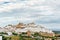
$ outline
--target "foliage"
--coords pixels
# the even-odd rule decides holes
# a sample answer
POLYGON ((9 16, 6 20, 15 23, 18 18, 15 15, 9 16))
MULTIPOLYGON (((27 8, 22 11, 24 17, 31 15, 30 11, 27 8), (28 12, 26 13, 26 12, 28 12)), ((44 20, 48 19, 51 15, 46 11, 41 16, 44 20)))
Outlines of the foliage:
POLYGON ((40 36, 39 33, 38 34, 37 32, 32 35, 35 37, 40 36))
POLYGON ((6 35, 8 34, 4 32, 0 32, 0 34, 6 34, 6 35))
POLYGON ((22 32, 22 34, 26 34, 28 33, 22 32))
POLYGON ((13 32, 12 34, 15 35, 19 35, 17 33, 13 32))

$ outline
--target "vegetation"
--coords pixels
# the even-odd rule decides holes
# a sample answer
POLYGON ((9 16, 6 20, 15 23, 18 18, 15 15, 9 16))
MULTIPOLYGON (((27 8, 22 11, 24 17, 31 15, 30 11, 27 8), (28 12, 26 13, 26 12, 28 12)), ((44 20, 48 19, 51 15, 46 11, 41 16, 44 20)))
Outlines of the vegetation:
MULTIPOLYGON (((13 32, 12 34, 15 36, 3 36, 3 40, 13 40, 17 39, 22 40, 44 40, 46 37, 47 39, 50 38, 53 40, 55 39, 55 37, 43 36, 36 32, 30 36, 26 36, 27 33, 24 33, 24 32, 18 35, 17 33, 13 32), (14 38, 16 39, 11 39, 14 38), (23 36, 22 37, 22 35, 23 35, 23 36), (32 38, 32 36, 33 36, 33 37, 32 38)), ((5 33, 4 32, 4 34, 5 34, 5 33)))
POLYGON ((4 34, 6 35, 8 34, 4 32, 0 32, 0 34, 4 34))
POLYGON ((15 35, 19 35, 17 33, 13 32, 12 34, 15 35))

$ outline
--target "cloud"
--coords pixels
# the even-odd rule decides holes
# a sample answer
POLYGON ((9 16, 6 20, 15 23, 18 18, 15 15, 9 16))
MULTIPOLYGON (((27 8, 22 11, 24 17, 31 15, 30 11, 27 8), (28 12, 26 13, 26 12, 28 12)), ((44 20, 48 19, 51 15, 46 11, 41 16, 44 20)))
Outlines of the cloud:
MULTIPOLYGON (((11 23, 15 22, 14 23, 18 21, 19 22, 24 22, 25 23, 34 21, 35 22, 39 24, 45 24, 47 27, 47 25, 50 26, 50 25, 55 27, 55 25, 58 26, 60 26, 56 24, 60 24, 60 0, 0 0, 0 22, 2 25, 7 24, 11 22, 11 23)), ((50 27, 49 26, 49 28, 50 28, 50 27)))
MULTIPOLYGON (((26 17, 28 18, 24 17, 4 17, 0 18, 0 20, 0 26, 4 26, 11 23, 12 25, 13 23, 12 22, 20 22, 27 23, 35 21, 35 18, 30 18, 26 17), (3 24, 5 25, 1 25, 2 24, 3 24), (5 24, 3 23, 7 23, 5 24)), ((16 23, 14 23, 14 24, 15 24, 16 23)))
POLYGON ((60 29, 60 24, 58 23, 53 23, 49 24, 43 24, 45 27, 54 31, 59 31, 60 29))
MULTIPOLYGON (((41 6, 40 4, 42 4, 47 1, 46 0, 24 0, 24 2, 21 2, 21 0, 20 1, 19 0, 16 0, 14 1, 14 0, 10 0, 8 2, 11 2, 9 4, 6 4, 5 5, 3 4, 1 5, 1 7, 0 7, 0 12, 10 12, 11 10, 13 10, 13 9, 21 9, 22 8, 28 9, 26 11, 29 10, 30 12, 34 13, 34 12, 38 10, 42 11, 41 13, 40 12, 38 12, 39 14, 44 14, 45 13, 45 15, 49 15, 49 14, 52 14, 52 11, 53 10, 52 7, 51 7, 47 5, 47 6, 44 6, 44 5, 41 6), (39 6, 33 6, 39 4, 39 6), (32 12, 32 10, 36 10, 32 12), (18 1, 16 2, 16 1, 18 1), (44 11, 46 11, 44 12, 44 11), (15 2, 15 3, 14 2, 15 2), (50 13, 49 13, 50 12, 50 13)), ((1 0, 1 2, 7 2, 7 0, 3 1, 3 0, 1 0)))
POLYGON ((8 12, 14 9, 18 9, 24 6, 22 5, 24 4, 15 3, 17 4, 11 3, 10 3, 6 5, 1 5, 0 8, 0 12, 8 12))

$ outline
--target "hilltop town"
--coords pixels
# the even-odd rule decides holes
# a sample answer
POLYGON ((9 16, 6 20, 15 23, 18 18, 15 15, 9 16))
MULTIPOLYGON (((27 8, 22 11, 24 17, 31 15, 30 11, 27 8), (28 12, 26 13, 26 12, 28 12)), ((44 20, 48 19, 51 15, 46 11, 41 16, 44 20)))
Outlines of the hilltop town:
MULTIPOLYGON (((19 37, 23 36, 25 39, 25 36, 29 37, 28 36, 33 38, 37 38, 37 39, 41 37, 41 39, 42 39, 46 40, 44 39, 48 40, 52 40, 53 37, 55 37, 55 33, 51 30, 48 29, 41 25, 38 25, 32 22, 32 23, 25 24, 23 23, 19 23, 15 25, 12 25, 10 24, 2 28, 0 26, 0 35, 4 35, 2 36, 7 37, 5 36, 10 37, 16 35, 18 35, 16 37, 20 35, 22 35, 19 37), (45 39, 45 37, 46 37, 46 38, 45 39)), ((14 38, 13 37, 13 39, 14 39, 14 38)), ((5 40, 5 39, 4 38, 4 40, 5 40)))
POLYGON ((18 25, 12 25, 10 24, 2 28, 0 26, 0 32, 7 32, 5 33, 10 32, 14 32, 18 33, 18 34, 22 32, 26 32, 29 31, 33 33, 34 32, 41 32, 54 34, 55 33, 51 31, 53 30, 50 30, 46 28, 45 28, 41 25, 37 25, 34 23, 25 24, 21 23, 16 24, 18 25))

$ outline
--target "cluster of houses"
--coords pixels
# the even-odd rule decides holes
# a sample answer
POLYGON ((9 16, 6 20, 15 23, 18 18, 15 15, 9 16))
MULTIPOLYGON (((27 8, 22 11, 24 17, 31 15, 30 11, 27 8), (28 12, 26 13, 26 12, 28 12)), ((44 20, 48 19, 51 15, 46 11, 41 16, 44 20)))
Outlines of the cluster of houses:
MULTIPOLYGON (((12 35, 12 32, 14 32, 18 34, 21 34, 23 32, 27 32, 27 35, 30 36, 32 35, 30 34, 34 34, 36 32, 44 36, 48 36, 51 37, 55 36, 55 33, 52 31, 40 25, 36 25, 35 23, 29 23, 27 24, 19 23, 16 25, 12 25, 10 24, 2 28, 0 26, 0 32, 4 32, 9 34, 7 35, 12 35)), ((47 39, 46 38, 46 40, 47 40, 47 39)), ((48 38, 48 40, 49 40, 49 39, 48 38)))
POLYGON ((43 27, 44 26, 38 25, 34 24, 36 23, 32 23, 26 24, 20 23, 16 25, 10 25, 10 24, 2 28, 0 26, 0 32, 14 32, 18 33, 30 31, 33 33, 34 32, 44 32, 54 34, 54 32, 52 32, 52 31, 48 29, 43 27))

